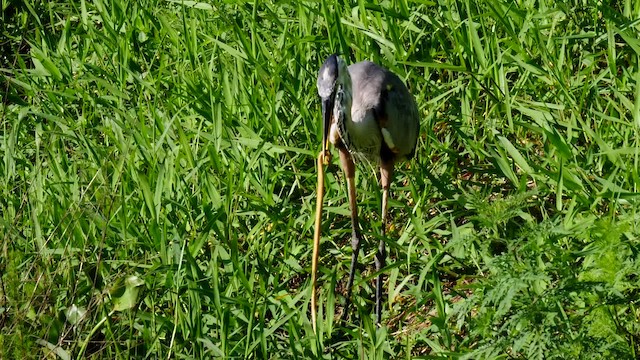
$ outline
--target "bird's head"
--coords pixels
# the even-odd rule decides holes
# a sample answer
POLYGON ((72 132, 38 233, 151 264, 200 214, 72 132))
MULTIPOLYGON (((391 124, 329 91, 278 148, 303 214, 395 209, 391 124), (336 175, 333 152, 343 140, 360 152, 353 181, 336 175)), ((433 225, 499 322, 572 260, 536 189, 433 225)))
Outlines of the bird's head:
POLYGON ((350 91, 350 78, 347 66, 343 59, 334 54, 326 59, 319 71, 317 83, 318 93, 322 101, 323 127, 323 142, 322 147, 323 153, 326 153, 328 146, 328 137, 330 128, 332 123, 335 119, 333 118, 337 110, 344 111, 345 107, 344 104, 336 103, 336 94, 339 92, 350 91))

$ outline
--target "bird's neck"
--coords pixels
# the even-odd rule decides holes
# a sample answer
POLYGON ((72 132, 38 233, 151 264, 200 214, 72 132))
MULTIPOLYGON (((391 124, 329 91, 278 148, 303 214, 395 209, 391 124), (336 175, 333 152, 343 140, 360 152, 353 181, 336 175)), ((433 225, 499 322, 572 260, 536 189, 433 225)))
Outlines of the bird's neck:
POLYGON ((352 125, 351 109, 352 101, 350 83, 348 83, 339 86, 336 95, 336 104, 334 118, 336 121, 339 134, 345 146, 350 147, 351 143, 349 135, 349 129, 352 125))

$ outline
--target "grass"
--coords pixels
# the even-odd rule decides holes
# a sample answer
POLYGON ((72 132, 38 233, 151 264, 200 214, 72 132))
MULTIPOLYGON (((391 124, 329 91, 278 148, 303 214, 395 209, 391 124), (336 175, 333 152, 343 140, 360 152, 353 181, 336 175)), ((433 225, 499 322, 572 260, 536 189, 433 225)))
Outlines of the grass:
POLYGON ((638 198, 640 109, 640 7, 630 0, 613 4, 582 2, 470 0, 355 2, 304 1, 271 3, 122 0, 73 1, 3 0, 0 24, 0 155, 0 238, 0 358, 362 358, 638 358, 640 335, 638 306, 640 257, 638 198), (373 324, 373 254, 380 232, 380 194, 373 168, 361 165, 357 178, 365 244, 354 292, 355 312, 348 321, 340 322, 344 282, 350 259, 348 210, 344 179, 336 164, 329 169, 322 240, 319 333, 314 335, 309 319, 311 242, 316 179, 315 158, 320 145, 320 115, 314 80, 321 62, 334 51, 351 61, 369 59, 387 66, 408 82, 423 118, 416 159, 397 168, 391 204, 385 312, 381 329, 373 324))

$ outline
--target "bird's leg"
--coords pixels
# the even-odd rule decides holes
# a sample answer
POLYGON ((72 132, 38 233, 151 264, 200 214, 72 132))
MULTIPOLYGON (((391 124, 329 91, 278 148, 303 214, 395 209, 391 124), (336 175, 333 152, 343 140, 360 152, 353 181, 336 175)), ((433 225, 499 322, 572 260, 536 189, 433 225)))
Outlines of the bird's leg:
POLYGON ((352 248, 352 257, 347 285, 347 292, 344 310, 344 314, 348 317, 348 309, 350 305, 353 281, 359 253, 361 236, 359 228, 358 216, 356 199, 355 176, 355 166, 352 157, 346 148, 342 147, 339 150, 341 164, 346 176, 349 195, 349 204, 351 216, 352 234, 352 238, 351 242, 352 248))
MULTIPOLYGON (((382 231, 381 229, 382 237, 379 243, 378 251, 375 258, 376 271, 378 272, 385 266, 386 255, 384 238, 386 233, 387 206, 390 182, 393 172, 393 161, 384 162, 384 160, 381 165, 381 185, 383 193, 382 194, 382 231)), ((376 321, 379 326, 382 318, 383 277, 383 273, 379 273, 376 282, 376 321)))

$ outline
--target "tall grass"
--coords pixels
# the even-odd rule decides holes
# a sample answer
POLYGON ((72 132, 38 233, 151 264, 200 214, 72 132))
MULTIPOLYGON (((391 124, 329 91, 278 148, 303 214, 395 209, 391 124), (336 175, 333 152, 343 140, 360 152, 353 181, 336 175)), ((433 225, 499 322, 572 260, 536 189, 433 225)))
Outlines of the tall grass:
POLYGON ((0 358, 304 358, 638 358, 640 334, 638 304, 640 257, 638 200, 640 107, 639 26, 640 6, 630 1, 612 5, 579 1, 488 1, 288 2, 272 3, 122 0, 56 1, 2 1, 0 52, 1 95, 0 300, 0 358), (311 238, 315 182, 314 160, 320 144, 320 119, 314 78, 321 62, 334 51, 351 61, 370 59, 390 68, 406 80, 420 107, 422 129, 416 159, 398 168, 390 209, 393 227, 385 238, 389 251, 384 322, 378 329, 373 322, 373 253, 380 234, 380 196, 374 169, 361 165, 357 178, 365 242, 354 293, 355 313, 343 322, 344 280, 351 256, 344 176, 335 164, 329 172, 320 275, 319 333, 314 335, 309 319, 311 238))

